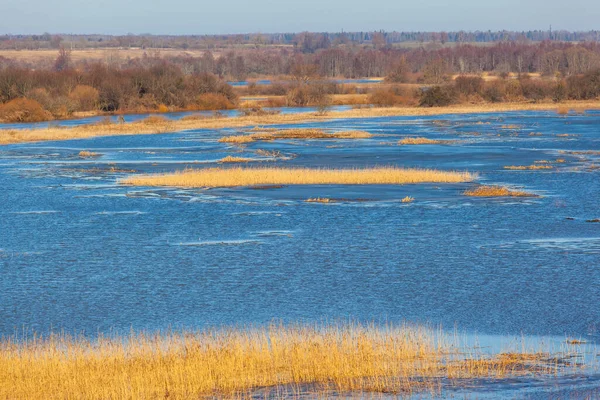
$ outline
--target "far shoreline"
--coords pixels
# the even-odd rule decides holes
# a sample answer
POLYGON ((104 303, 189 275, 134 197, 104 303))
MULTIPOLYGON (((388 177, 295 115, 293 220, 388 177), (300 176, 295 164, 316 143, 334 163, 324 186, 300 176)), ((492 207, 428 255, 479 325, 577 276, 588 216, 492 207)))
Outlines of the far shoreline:
POLYGON ((464 104, 442 107, 409 107, 363 108, 340 111, 331 111, 323 114, 311 113, 239 116, 235 117, 197 117, 199 119, 171 120, 161 117, 127 123, 100 123, 70 127, 53 127, 12 130, 0 130, 0 145, 80 139, 107 136, 172 133, 196 129, 217 129, 275 125, 279 124, 294 125, 315 121, 327 121, 339 119, 352 119, 386 117, 401 117, 468 114, 483 114, 518 111, 555 111, 563 113, 575 110, 579 112, 587 110, 600 110, 600 100, 593 101, 569 101, 558 103, 551 102, 535 103, 502 103, 464 104))

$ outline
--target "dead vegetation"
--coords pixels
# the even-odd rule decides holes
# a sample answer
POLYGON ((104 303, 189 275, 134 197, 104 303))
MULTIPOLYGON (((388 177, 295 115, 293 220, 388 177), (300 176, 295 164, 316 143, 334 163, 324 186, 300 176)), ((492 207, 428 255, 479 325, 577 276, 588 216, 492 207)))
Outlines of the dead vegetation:
POLYGON ((545 163, 542 163, 537 165, 521 166, 504 166, 504 169, 511 170, 546 170, 553 169, 554 167, 545 163))
POLYGON ((362 131, 348 131, 328 133, 320 129, 287 129, 278 131, 265 130, 247 135, 242 135, 230 136, 219 139, 219 142, 224 143, 243 144, 258 141, 287 140, 296 139, 364 139, 372 137, 372 134, 362 131))
POLYGON ((441 144, 447 144, 451 142, 448 140, 442 140, 430 139, 423 137, 408 137, 401 139, 398 143, 398 144, 403 145, 418 145, 441 144))
POLYGON ((34 337, 26 341, 4 340, 0 343, 0 398, 38 399, 57 398, 89 398, 106 399, 129 398, 249 398, 270 392, 291 391, 290 396, 301 394, 328 397, 336 393, 373 393, 407 395, 423 392, 438 394, 444 381, 451 385, 478 378, 505 379, 551 376, 567 368, 578 368, 568 362, 564 353, 553 354, 541 351, 506 352, 487 355, 471 348, 464 348, 455 336, 447 335, 431 328, 405 325, 379 327, 374 325, 342 324, 315 326, 297 324, 290 326, 275 325, 251 329, 226 329, 195 332, 187 331, 171 331, 165 335, 132 333, 128 336, 102 337, 94 341, 62 335, 53 335, 47 338, 34 337))
POLYGON ((409 169, 390 167, 379 167, 359 169, 326 169, 304 168, 219 168, 193 169, 167 174, 132 176, 120 182, 127 185, 142 186, 199 187, 225 187, 279 185, 321 185, 325 184, 366 185, 380 184, 385 185, 396 185, 420 183, 455 183, 472 181, 476 176, 466 172, 444 171, 420 169, 409 169))
POLYGON ((465 191, 463 195, 474 197, 538 197, 537 195, 523 191, 509 189, 509 188, 501 186, 488 186, 482 185, 473 189, 465 191))
POLYGON ((217 161, 220 163, 246 163, 254 160, 251 159, 242 157, 238 157, 229 155, 217 161))
POLYGON ((78 153, 78 156, 82 158, 92 158, 99 157, 100 155, 99 153, 83 150, 78 153))

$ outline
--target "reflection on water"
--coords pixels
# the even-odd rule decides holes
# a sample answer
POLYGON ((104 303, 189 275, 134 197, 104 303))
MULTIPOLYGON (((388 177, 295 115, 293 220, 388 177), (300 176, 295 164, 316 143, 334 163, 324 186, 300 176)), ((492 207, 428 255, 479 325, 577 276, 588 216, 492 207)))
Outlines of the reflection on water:
MULTIPOLYGON (((600 157, 600 114, 560 117, 548 112, 346 120, 310 123, 304 126, 338 130, 366 130, 379 135, 367 140, 253 142, 242 148, 216 142, 225 131, 197 130, 178 134, 108 137, 62 142, 11 145, 0 148, 0 274, 0 336, 25 328, 45 333, 52 329, 90 334, 133 329, 159 330, 174 327, 261 324, 273 321, 314 321, 351 318, 380 322, 429 322, 484 335, 533 335, 583 338, 593 346, 600 339, 600 224, 585 222, 600 217, 600 170, 594 167, 600 157), (216 165, 215 161, 230 154, 250 158, 260 149, 294 157, 275 158, 267 165, 331 167, 355 167, 385 165, 479 171, 481 184, 505 184, 542 194, 542 198, 506 199, 468 198, 461 194, 472 184, 384 186, 318 186, 210 189, 139 188, 119 186, 117 180, 131 173, 154 173, 216 165), (449 145, 398 146, 397 141, 408 135, 456 141, 449 145), (506 170, 504 166, 526 165, 550 164, 551 170, 506 170), (307 198, 344 199, 332 204, 306 203, 307 198), (77 158, 81 149, 101 154, 94 160, 77 158), (412 204, 400 202, 406 195, 416 199, 412 204)), ((598 387, 597 377, 583 383, 572 377, 584 394, 587 384, 598 387)), ((542 394, 546 383, 538 382, 542 394)), ((247 164, 266 165, 266 161, 247 164)))

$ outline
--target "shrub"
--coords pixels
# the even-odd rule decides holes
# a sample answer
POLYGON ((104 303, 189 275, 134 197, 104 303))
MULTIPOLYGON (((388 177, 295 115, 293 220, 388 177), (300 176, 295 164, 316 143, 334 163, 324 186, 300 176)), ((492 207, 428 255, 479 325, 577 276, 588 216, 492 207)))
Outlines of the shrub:
POLYGON ((19 98, 10 101, 0 106, 0 120, 7 122, 36 122, 45 121, 53 119, 51 113, 44 109, 37 101, 25 98, 19 98))
POLYGON ((595 99, 600 96, 600 68, 585 74, 571 77, 569 77, 567 81, 568 91, 568 97, 577 100, 595 99))
POLYGON ((434 86, 423 91, 419 104, 422 107, 438 107, 447 106, 451 104, 455 101, 455 95, 450 87, 444 86, 434 86))
POLYGON ((493 82, 485 88, 483 94, 483 98, 488 101, 493 103, 502 102, 504 99, 505 90, 505 85, 501 82, 493 82))
POLYGON ((74 101, 77 105, 78 109, 82 111, 87 111, 92 110, 97 108, 99 99, 99 91, 91 86, 83 85, 77 85, 69 95, 69 98, 74 101))
POLYGON ((379 89, 370 94, 368 98, 369 103, 379 107, 391 107, 397 103, 397 97, 395 93, 391 90, 387 90, 379 89))
POLYGON ((481 77, 467 76, 460 76, 455 79, 454 84, 457 93, 463 95, 468 96, 476 94, 482 94, 484 85, 484 81, 481 77))
POLYGON ((236 106, 224 95, 220 93, 205 93, 196 97, 195 104, 199 110, 217 110, 232 109, 236 106))

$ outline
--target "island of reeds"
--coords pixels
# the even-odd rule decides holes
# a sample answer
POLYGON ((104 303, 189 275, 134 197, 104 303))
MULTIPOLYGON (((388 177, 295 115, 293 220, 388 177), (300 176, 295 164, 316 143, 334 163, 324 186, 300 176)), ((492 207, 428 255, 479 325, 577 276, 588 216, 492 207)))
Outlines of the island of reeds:
POLYGON ((122 184, 137 186, 161 186, 190 188, 195 187, 227 187, 277 185, 324 185, 331 184, 354 185, 396 185, 422 183, 459 183, 472 181, 477 176, 467 172, 447 171, 390 167, 383 167, 348 169, 289 168, 270 167, 266 168, 237 168, 216 168, 190 169, 172 173, 151 175, 131 176, 122 180, 122 184))

